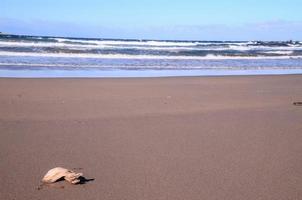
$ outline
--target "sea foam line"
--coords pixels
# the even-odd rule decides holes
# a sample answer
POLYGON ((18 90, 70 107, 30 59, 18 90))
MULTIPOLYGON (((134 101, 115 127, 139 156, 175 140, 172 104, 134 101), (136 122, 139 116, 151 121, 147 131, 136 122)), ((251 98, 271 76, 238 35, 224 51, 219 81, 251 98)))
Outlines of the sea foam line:
POLYGON ((301 59, 302 57, 302 56, 260 56, 246 57, 248 56, 243 57, 237 56, 239 57, 212 55, 210 54, 206 56, 171 56, 149 55, 137 55, 115 54, 84 54, 62 53, 46 53, 16 52, 12 52, 0 51, 0 56, 6 56, 29 57, 43 57, 66 58, 96 58, 105 59, 155 59, 178 60, 220 60, 231 59, 229 60, 242 59, 301 59))
POLYGON ((72 44, 57 42, 24 42, 0 41, 0 47, 29 47, 33 48, 38 47, 56 47, 68 49, 88 50, 91 49, 110 49, 114 50, 123 49, 146 50, 173 51, 200 51, 198 50, 207 51, 223 51, 227 50, 244 51, 280 51, 278 52, 285 51, 289 51, 302 50, 302 46, 280 47, 258 46, 246 46, 242 45, 236 46, 238 45, 230 44, 229 46, 223 47, 219 45, 209 46, 183 46, 179 45, 175 46, 170 46, 166 45, 160 46, 151 45, 151 46, 145 45, 147 46, 139 45, 130 45, 128 44, 123 46, 111 43, 95 44, 91 43, 91 44, 87 43, 83 44, 72 44))

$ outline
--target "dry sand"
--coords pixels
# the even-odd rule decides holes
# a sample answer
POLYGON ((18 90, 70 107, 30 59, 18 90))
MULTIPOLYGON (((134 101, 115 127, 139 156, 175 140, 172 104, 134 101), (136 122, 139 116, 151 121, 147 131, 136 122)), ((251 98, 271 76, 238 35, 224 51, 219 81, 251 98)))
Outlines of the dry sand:
POLYGON ((293 102, 302 100, 302 76, 298 75, 278 76, 203 77, 173 78, 69 79, 0 79, 0 200, 46 199, 125 200, 157 200, 161 199, 182 200, 251 200, 262 199, 269 200, 302 199, 302 106, 294 106, 293 102), (84 173, 85 177, 96 179, 83 185, 72 185, 62 182, 38 190, 39 182, 47 171, 56 166, 66 167, 84 173))

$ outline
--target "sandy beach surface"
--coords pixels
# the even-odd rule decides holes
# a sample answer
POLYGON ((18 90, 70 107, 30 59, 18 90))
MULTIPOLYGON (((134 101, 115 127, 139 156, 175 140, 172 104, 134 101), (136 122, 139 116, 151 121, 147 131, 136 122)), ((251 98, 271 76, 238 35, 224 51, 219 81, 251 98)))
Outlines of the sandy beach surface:
POLYGON ((278 76, 181 77, 177 78, 130 78, 106 79, 0 79, 0 200, 46 199, 125 200, 215 200, 269 200, 302 199, 302 106, 294 106, 294 102, 302 101, 302 75, 284 75, 278 76), (85 177, 95 179, 82 185, 72 185, 62 182, 39 188, 40 180, 47 171, 57 165, 83 172, 85 177))

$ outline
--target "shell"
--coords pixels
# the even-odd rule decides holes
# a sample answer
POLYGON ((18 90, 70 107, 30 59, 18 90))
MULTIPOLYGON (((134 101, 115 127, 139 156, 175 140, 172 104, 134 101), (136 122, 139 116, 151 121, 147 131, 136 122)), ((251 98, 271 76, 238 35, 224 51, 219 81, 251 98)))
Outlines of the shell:
POLYGON ((47 183, 53 183, 57 181, 62 178, 63 178, 67 181, 73 184, 77 184, 77 183, 81 182, 81 177, 84 175, 81 173, 77 173, 71 170, 64 168, 60 167, 56 167, 48 171, 44 177, 43 176, 42 182, 47 183))

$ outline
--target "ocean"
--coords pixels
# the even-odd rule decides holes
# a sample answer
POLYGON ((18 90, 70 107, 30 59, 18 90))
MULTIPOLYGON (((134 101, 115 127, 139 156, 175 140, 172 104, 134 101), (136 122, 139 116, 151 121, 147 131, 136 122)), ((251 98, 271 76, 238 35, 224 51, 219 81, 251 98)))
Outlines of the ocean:
POLYGON ((40 77, 72 76, 95 77, 102 76, 106 77, 117 76, 149 76, 216 75, 257 74, 279 74, 302 73, 302 41, 183 41, 161 40, 140 40, 106 39, 74 38, 13 35, 6 35, 2 34, 0 37, 0 77, 28 77, 35 76, 40 77))

